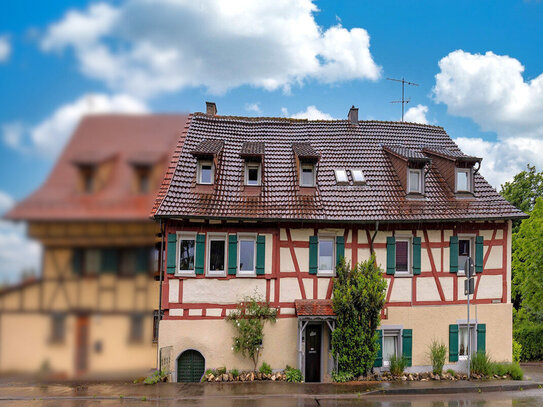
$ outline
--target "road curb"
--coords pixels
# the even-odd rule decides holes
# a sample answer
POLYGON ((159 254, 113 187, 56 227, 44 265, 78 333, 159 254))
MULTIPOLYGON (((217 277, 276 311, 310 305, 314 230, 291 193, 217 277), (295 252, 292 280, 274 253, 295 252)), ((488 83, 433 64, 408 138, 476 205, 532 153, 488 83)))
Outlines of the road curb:
POLYGON ((543 383, 529 382, 524 382, 516 384, 500 384, 496 385, 474 386, 452 387, 413 388, 404 388, 380 389, 365 393, 367 395, 373 394, 388 395, 403 395, 442 394, 469 393, 503 392, 504 391, 519 391, 537 389, 543 387, 543 383))

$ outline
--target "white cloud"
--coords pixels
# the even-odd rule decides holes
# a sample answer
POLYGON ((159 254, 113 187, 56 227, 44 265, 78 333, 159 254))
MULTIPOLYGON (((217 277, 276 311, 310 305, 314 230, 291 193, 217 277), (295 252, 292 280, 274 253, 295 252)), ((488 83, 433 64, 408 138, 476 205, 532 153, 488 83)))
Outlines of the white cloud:
POLYGON ((7 62, 11 54, 11 50, 12 50, 11 44, 7 35, 3 35, 1 36, 0 37, 0 63, 7 62))
POLYGON ((249 103, 245 105, 245 110, 250 112, 261 113, 260 104, 258 103, 249 103))
POLYGON ((409 122, 425 124, 428 124, 428 119, 427 121, 426 115, 428 112, 428 107, 424 105, 419 104, 416 106, 408 109, 404 116, 404 121, 409 122))
POLYGON ((214 93, 221 93, 238 86, 249 85, 270 90, 282 89, 288 92, 293 85, 300 85, 311 78, 326 84, 357 79, 377 80, 382 70, 374 61, 370 51, 370 37, 366 30, 360 28, 346 29, 339 24, 326 29, 316 23, 314 15, 318 10, 311 0, 279 0, 254 2, 249 0, 209 0, 205 2, 162 0, 135 0, 125 2, 116 7, 103 3, 93 4, 85 10, 71 10, 59 21, 49 26, 41 43, 43 51, 60 51, 73 48, 81 72, 89 77, 103 81, 112 89, 145 97, 189 87, 203 86, 214 93))
POLYGON ((6 212, 12 208, 15 202, 14 201, 12 197, 4 192, 0 191, 0 216, 1 216, 6 212))
POLYGON ((37 125, 24 127, 20 122, 3 124, 3 141, 12 148, 27 152, 34 152, 49 158, 54 158, 61 150, 83 116, 92 114, 111 113, 144 113, 149 111, 144 103, 133 97, 126 95, 87 94, 72 102, 64 105, 56 109, 51 116, 45 119, 37 125))
MULTIPOLYGON (((313 105, 308 106, 306 110, 294 114, 289 117, 299 119, 320 120, 336 120, 330 114, 323 112, 319 110, 313 105)), ((288 115, 288 111, 286 108, 282 108, 283 115, 288 115)))

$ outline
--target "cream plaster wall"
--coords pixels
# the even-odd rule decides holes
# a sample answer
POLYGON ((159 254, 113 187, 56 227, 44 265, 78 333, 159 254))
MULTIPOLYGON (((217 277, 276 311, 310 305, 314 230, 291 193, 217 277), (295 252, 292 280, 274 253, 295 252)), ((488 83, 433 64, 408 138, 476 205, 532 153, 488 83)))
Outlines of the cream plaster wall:
POLYGON ((204 302, 208 303, 225 304, 235 303, 243 298, 256 292, 262 296, 265 296, 266 290, 266 283, 264 279, 244 278, 238 278, 234 279, 223 280, 213 279, 186 279, 183 283, 183 303, 200 303, 204 302))
POLYGON ((280 284, 280 302, 294 302, 294 300, 302 298, 299 285, 297 278, 282 278, 280 284))
MULTIPOLYGON (((390 298, 390 302, 408 302, 412 301, 412 278, 395 278, 390 298)), ((391 281, 388 278, 387 281, 391 281)))
POLYGON ((439 301, 440 297, 434 277, 418 277, 416 281, 417 287, 417 301, 439 301))

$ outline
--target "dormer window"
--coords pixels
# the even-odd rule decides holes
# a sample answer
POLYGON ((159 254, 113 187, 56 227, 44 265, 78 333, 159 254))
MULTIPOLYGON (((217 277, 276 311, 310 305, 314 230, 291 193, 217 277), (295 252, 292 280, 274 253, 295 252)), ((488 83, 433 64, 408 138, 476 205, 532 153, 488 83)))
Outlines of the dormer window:
POLYGON ((198 183, 201 184, 213 184, 214 170, 214 166, 212 161, 204 161, 202 160, 198 162, 198 183))
POLYGON ((92 193, 94 189, 94 183, 95 177, 94 172, 95 174, 94 167, 85 167, 81 168, 81 172, 83 191, 86 193, 92 193))
POLYGON ((252 186, 256 186, 261 185, 261 167, 260 163, 256 162, 247 162, 245 165, 245 185, 252 186))
POLYGON ((421 194, 422 192, 422 170, 420 169, 409 169, 408 178, 408 193, 416 193, 421 194))
POLYGON ((362 170, 358 169, 352 169, 351 172, 352 177, 355 184, 364 184, 365 182, 365 178, 362 170))
POLYGON ((471 192, 471 181, 470 177, 471 173, 470 169, 463 169, 457 168, 456 171, 456 191, 459 192, 471 192))
POLYGON ((315 167, 313 163, 302 163, 301 166, 301 173, 300 182, 302 187, 314 187, 315 185, 315 173, 314 169, 315 167))
POLYGON ((142 194, 146 194, 150 192, 150 168, 146 166, 135 167, 136 184, 137 192, 142 194))
POLYGON ((348 184, 348 179, 346 170, 342 169, 336 169, 335 172, 336 182, 339 184, 348 184))

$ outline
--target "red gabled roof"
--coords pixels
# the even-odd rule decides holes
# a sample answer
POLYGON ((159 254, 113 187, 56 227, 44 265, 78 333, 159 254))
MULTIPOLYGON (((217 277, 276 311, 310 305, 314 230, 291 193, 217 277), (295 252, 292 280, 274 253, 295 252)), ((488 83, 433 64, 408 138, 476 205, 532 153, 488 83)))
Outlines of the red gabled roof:
POLYGON ((335 316, 332 304, 332 300, 328 299, 308 299, 304 300, 295 300, 295 307, 297 316, 335 316))
MULTIPOLYGON (((161 165, 166 168, 187 121, 187 115, 177 114, 124 115, 110 114, 106 115, 93 115, 83 118, 55 165, 46 182, 36 191, 13 208, 5 217, 14 220, 40 221, 87 220, 146 220, 153 205, 157 190, 142 195, 133 190, 134 176, 134 166, 144 163, 161 165), (83 194, 78 187, 79 173, 78 165, 87 164, 95 165, 109 159, 112 166, 103 186, 96 193, 83 194)), ((157 189, 160 185, 159 179, 157 183, 157 189)))

